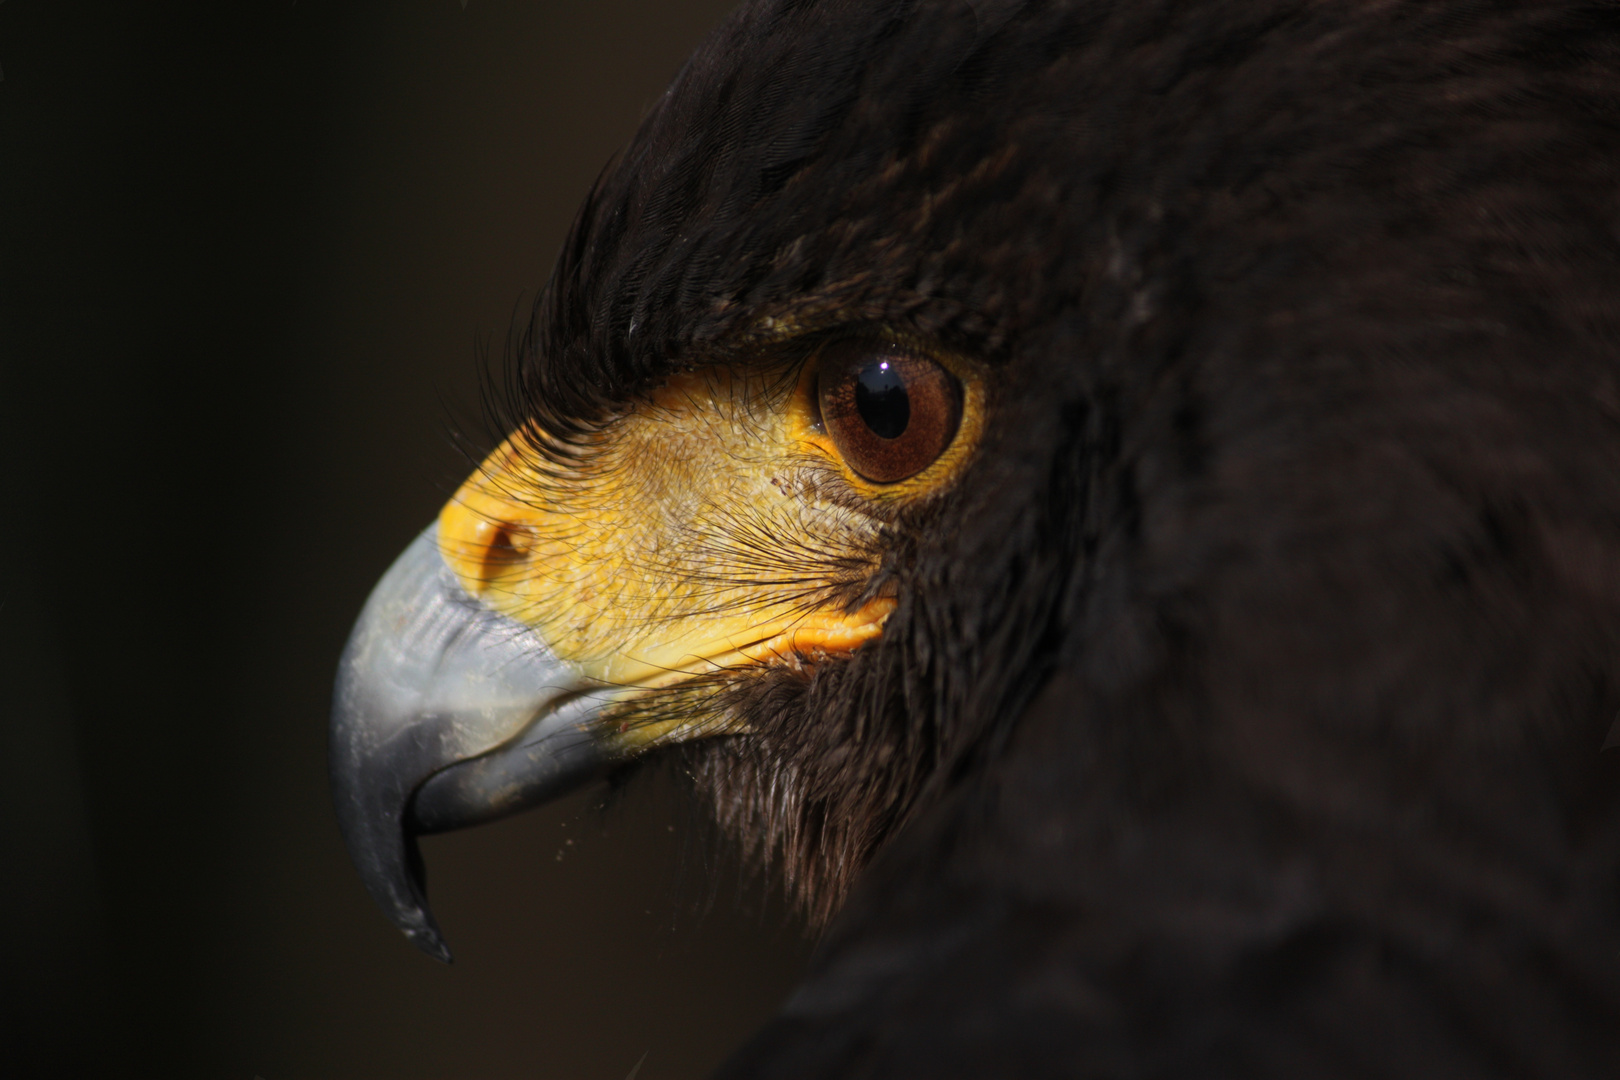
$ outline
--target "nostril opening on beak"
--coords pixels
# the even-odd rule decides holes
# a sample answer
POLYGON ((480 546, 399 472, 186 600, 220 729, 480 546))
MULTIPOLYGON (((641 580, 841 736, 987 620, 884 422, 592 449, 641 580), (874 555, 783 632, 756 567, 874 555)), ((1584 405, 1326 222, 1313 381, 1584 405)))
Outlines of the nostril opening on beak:
POLYGON ((533 544, 532 534, 528 528, 514 524, 500 523, 492 526, 488 543, 485 548, 481 571, 481 580, 488 584, 514 567, 526 561, 533 544))
POLYGON ((535 542, 532 530, 525 525, 484 518, 476 521, 468 530, 464 524, 459 540, 453 533, 446 537, 443 552, 446 563, 459 571, 464 586, 476 596, 515 568, 527 563, 535 542))

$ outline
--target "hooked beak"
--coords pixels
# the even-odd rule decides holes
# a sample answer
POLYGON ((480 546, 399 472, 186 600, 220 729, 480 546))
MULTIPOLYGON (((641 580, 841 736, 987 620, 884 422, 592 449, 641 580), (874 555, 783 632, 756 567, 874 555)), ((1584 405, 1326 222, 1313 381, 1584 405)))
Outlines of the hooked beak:
POLYGON ((762 667, 807 665, 849 653, 878 636, 896 601, 886 594, 848 600, 849 583, 872 571, 868 520, 784 486, 774 462, 796 462, 805 454, 801 411, 738 425, 749 407, 749 386, 672 376, 653 407, 620 420, 610 435, 555 461, 536 450, 531 433, 517 432, 493 453, 387 572, 370 597, 341 657, 330 729, 331 782, 342 833, 366 887, 383 911, 419 948, 444 961, 450 956, 426 903, 416 837, 490 821, 554 799, 620 763, 662 746, 747 731, 746 721, 722 705, 723 690, 762 667), (803 570, 807 550, 823 561, 803 570))
POLYGON ((331 783, 339 821, 348 850, 371 896, 395 925, 423 951, 446 963, 452 958, 426 902, 417 837, 491 821, 554 799, 602 773, 610 762, 587 725, 609 700, 608 690, 556 655, 533 629, 488 608, 466 592, 442 557, 436 524, 419 535, 377 584, 351 634, 340 664, 330 728, 331 783))

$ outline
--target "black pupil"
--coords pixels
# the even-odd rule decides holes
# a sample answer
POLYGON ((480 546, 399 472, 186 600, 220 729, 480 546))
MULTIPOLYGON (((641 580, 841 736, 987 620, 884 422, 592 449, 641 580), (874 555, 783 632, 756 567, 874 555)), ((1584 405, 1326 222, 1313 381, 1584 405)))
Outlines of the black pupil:
POLYGON ((909 423, 910 413, 909 397, 897 363, 887 360, 880 360, 867 365, 856 374, 855 404, 860 416, 874 434, 885 439, 894 439, 904 433, 909 423))

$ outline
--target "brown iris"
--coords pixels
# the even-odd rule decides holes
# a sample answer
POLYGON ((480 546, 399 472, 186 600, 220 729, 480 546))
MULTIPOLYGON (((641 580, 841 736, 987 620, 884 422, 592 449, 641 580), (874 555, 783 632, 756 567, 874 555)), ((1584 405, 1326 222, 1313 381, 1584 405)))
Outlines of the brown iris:
POLYGON ((819 362, 817 398, 823 425, 849 467, 863 478, 876 483, 894 483, 916 474, 937 459, 954 438, 962 415, 962 383, 934 359, 899 346, 851 340, 835 343, 823 351, 819 362))

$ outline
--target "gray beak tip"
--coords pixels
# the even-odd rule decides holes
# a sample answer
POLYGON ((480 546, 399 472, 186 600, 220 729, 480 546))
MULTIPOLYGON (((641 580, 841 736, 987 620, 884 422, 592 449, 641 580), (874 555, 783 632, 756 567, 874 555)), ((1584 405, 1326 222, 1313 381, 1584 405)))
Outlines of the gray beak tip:
POLYGON ((405 935, 415 946, 432 958, 446 964, 453 964, 453 957, 442 936, 435 927, 431 925, 431 915, 424 911, 428 918, 430 925, 417 929, 404 929, 405 935))

